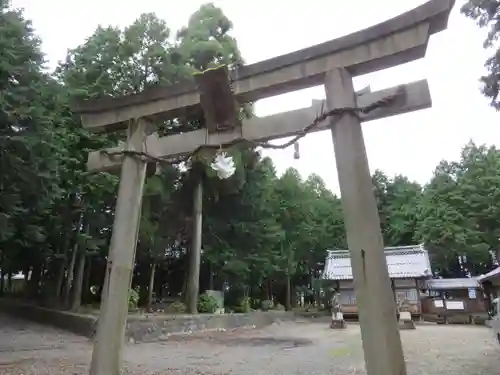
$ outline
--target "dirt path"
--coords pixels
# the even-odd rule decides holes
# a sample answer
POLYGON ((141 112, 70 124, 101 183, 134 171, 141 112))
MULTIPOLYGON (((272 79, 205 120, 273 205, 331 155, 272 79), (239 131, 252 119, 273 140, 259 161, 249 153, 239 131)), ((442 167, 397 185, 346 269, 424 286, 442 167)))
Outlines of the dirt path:
MULTIPOLYGON (((126 346, 126 374, 205 374, 218 375, 223 374, 246 375, 297 374, 320 375, 324 374, 353 375, 365 373, 358 325, 351 324, 346 330, 332 331, 323 323, 285 323, 258 330, 206 334, 201 336, 178 337, 163 343, 140 344, 126 346)), ((403 340, 409 375, 454 375, 458 374, 477 375, 498 375, 500 367, 500 348, 496 344, 490 330, 485 327, 421 325, 414 331, 401 331, 403 340)), ((0 375, 29 374, 50 375, 78 375, 87 373, 92 347, 87 339, 49 328, 5 317, 0 315, 0 375)))

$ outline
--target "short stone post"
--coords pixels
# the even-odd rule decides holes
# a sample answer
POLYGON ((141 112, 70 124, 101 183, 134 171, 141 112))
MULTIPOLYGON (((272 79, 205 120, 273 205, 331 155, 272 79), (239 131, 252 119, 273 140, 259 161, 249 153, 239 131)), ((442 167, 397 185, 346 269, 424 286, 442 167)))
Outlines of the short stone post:
POLYGON ((340 304, 338 300, 338 295, 336 291, 333 294, 331 301, 332 309, 332 318, 330 326, 331 329, 341 329, 346 328, 346 324, 342 313, 340 304))
POLYGON ((407 301, 405 300, 400 303, 398 303, 399 315, 398 326, 400 330, 407 330, 416 329, 415 323, 413 322, 407 301))

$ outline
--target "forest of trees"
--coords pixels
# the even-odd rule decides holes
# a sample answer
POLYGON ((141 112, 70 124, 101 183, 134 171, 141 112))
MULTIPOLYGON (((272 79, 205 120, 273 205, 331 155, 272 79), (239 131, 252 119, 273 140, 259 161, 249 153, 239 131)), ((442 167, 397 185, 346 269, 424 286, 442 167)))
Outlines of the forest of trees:
MULTIPOLYGON (((194 71, 206 68, 211 63, 244 64, 236 42, 231 36, 232 24, 219 8, 207 3, 191 16, 186 27, 175 33, 153 13, 140 15, 134 23, 124 29, 100 26, 83 44, 71 49, 53 72, 46 69, 39 38, 21 11, 12 10, 6 0, 0 0, 0 244, 1 292, 13 292, 12 276, 20 272, 29 276, 22 294, 41 303, 77 309, 83 304, 95 303, 102 285, 114 214, 119 177, 106 173, 86 172, 87 151, 115 145, 124 135, 92 134, 82 128, 80 119, 69 110, 75 100, 109 95, 114 96, 140 91, 154 84, 171 84, 190 77, 194 71)), ((195 180, 203 178, 203 234, 200 279, 201 290, 230 287, 229 299, 269 300, 273 296, 286 307, 294 303, 294 289, 312 286, 322 271, 327 249, 346 248, 341 202, 316 174, 304 179, 292 167, 279 177, 271 159, 262 157, 257 149, 232 150, 238 169, 229 180, 220 181, 207 171, 205 160, 193 161, 187 170, 174 165, 162 165, 158 173, 147 177, 132 289, 139 291, 140 303, 150 303, 152 297, 184 296, 185 292, 192 223, 192 199, 195 180)), ((464 146, 459 161, 441 161, 428 184, 422 186, 401 175, 391 177, 378 170, 373 173, 373 182, 386 246, 422 244, 429 250, 436 275, 451 277, 480 274, 492 268, 500 249, 500 151, 494 147, 470 143, 464 146)), ((202 126, 202 122, 178 120, 158 125, 161 134, 173 134, 202 126)))

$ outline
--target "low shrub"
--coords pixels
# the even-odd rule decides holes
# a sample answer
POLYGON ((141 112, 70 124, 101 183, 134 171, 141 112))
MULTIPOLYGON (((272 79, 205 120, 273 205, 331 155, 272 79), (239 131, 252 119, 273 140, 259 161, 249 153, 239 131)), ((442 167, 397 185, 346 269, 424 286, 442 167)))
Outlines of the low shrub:
POLYGON ((199 296, 198 302, 197 304, 198 312, 203 313, 215 313, 219 307, 219 304, 216 298, 212 296, 205 294, 203 294, 199 296))
POLYGON ((247 313, 251 311, 251 299, 248 297, 242 297, 236 306, 234 306, 234 311, 238 313, 247 313))
POLYGON ((133 289, 131 289, 130 288, 129 293, 128 306, 129 310, 133 310, 138 308, 139 299, 140 297, 139 292, 139 288, 137 287, 133 289))
POLYGON ((251 301, 251 308, 252 310, 256 310, 261 309, 262 305, 262 301, 258 298, 252 298, 251 301))

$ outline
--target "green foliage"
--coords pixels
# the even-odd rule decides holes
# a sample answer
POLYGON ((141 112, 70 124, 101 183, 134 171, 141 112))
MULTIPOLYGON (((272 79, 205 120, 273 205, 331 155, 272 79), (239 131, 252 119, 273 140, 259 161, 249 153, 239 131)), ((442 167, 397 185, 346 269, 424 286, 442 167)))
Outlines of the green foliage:
POLYGON ((221 307, 218 302, 216 298, 210 295, 205 294, 201 294, 198 299, 197 308, 199 313, 214 313, 221 307))
POLYGON ((398 175, 391 179, 386 176, 383 172, 376 170, 372 177, 375 195, 377 202, 384 241, 386 246, 402 246, 414 243, 413 239, 417 224, 417 208, 422 192, 422 188, 419 184, 410 181, 404 176, 398 175))
POLYGON ((250 297, 242 297, 239 301, 237 306, 235 306, 235 312, 240 313, 247 313, 251 311, 252 310, 251 306, 251 302, 252 302, 250 297))
POLYGON ((258 298, 250 297, 250 304, 251 310, 257 310, 261 308, 261 302, 260 298, 258 298))
POLYGON ((443 162, 438 166, 431 181, 426 187, 419 208, 419 226, 415 236, 425 243, 431 252, 434 270, 444 276, 461 276, 469 273, 480 274, 491 268, 494 258, 499 259, 500 233, 498 226, 500 218, 500 210, 496 204, 500 194, 500 151, 494 147, 478 146, 471 142, 463 148, 460 161, 451 163, 443 162))
POLYGON ((201 6, 190 18, 187 27, 182 28, 177 34, 177 38, 180 42, 178 50, 190 67, 198 71, 202 71, 210 67, 225 64, 229 67, 244 63, 237 46, 236 40, 229 35, 229 33, 233 27, 232 22, 223 14, 222 10, 212 4, 208 3, 201 6))
POLYGON ((492 51, 492 55, 485 63, 488 74, 481 77, 482 87, 482 91, 485 96, 491 100, 491 104, 495 109, 500 110, 500 102, 499 98, 500 88, 500 45, 497 43, 500 35, 500 24, 498 16, 500 12, 500 1, 496 0, 469 0, 461 7, 461 12, 466 16, 474 20, 479 27, 488 29, 487 36, 483 44, 484 48, 492 51))
POLYGON ((0 243, 1 252, 0 267, 7 267, 14 272, 26 266, 32 260, 41 261, 51 257, 54 251, 48 244, 55 232, 60 228, 61 220, 54 216, 54 208, 65 196, 66 192, 59 182, 65 174, 65 166, 70 159, 70 153, 66 147, 70 142, 60 132, 67 122, 64 103, 64 92, 45 71, 43 67, 44 58, 40 50, 40 41, 34 33, 30 22, 25 19, 20 11, 14 11, 8 8, 8 3, 2 2, 0 9, 0 44, 1 50, 0 75, 0 160, 2 173, 0 175, 0 243))
POLYGON ((136 309, 138 306, 140 294, 139 296, 139 288, 132 288, 129 290, 129 294, 128 305, 129 309, 136 309))

